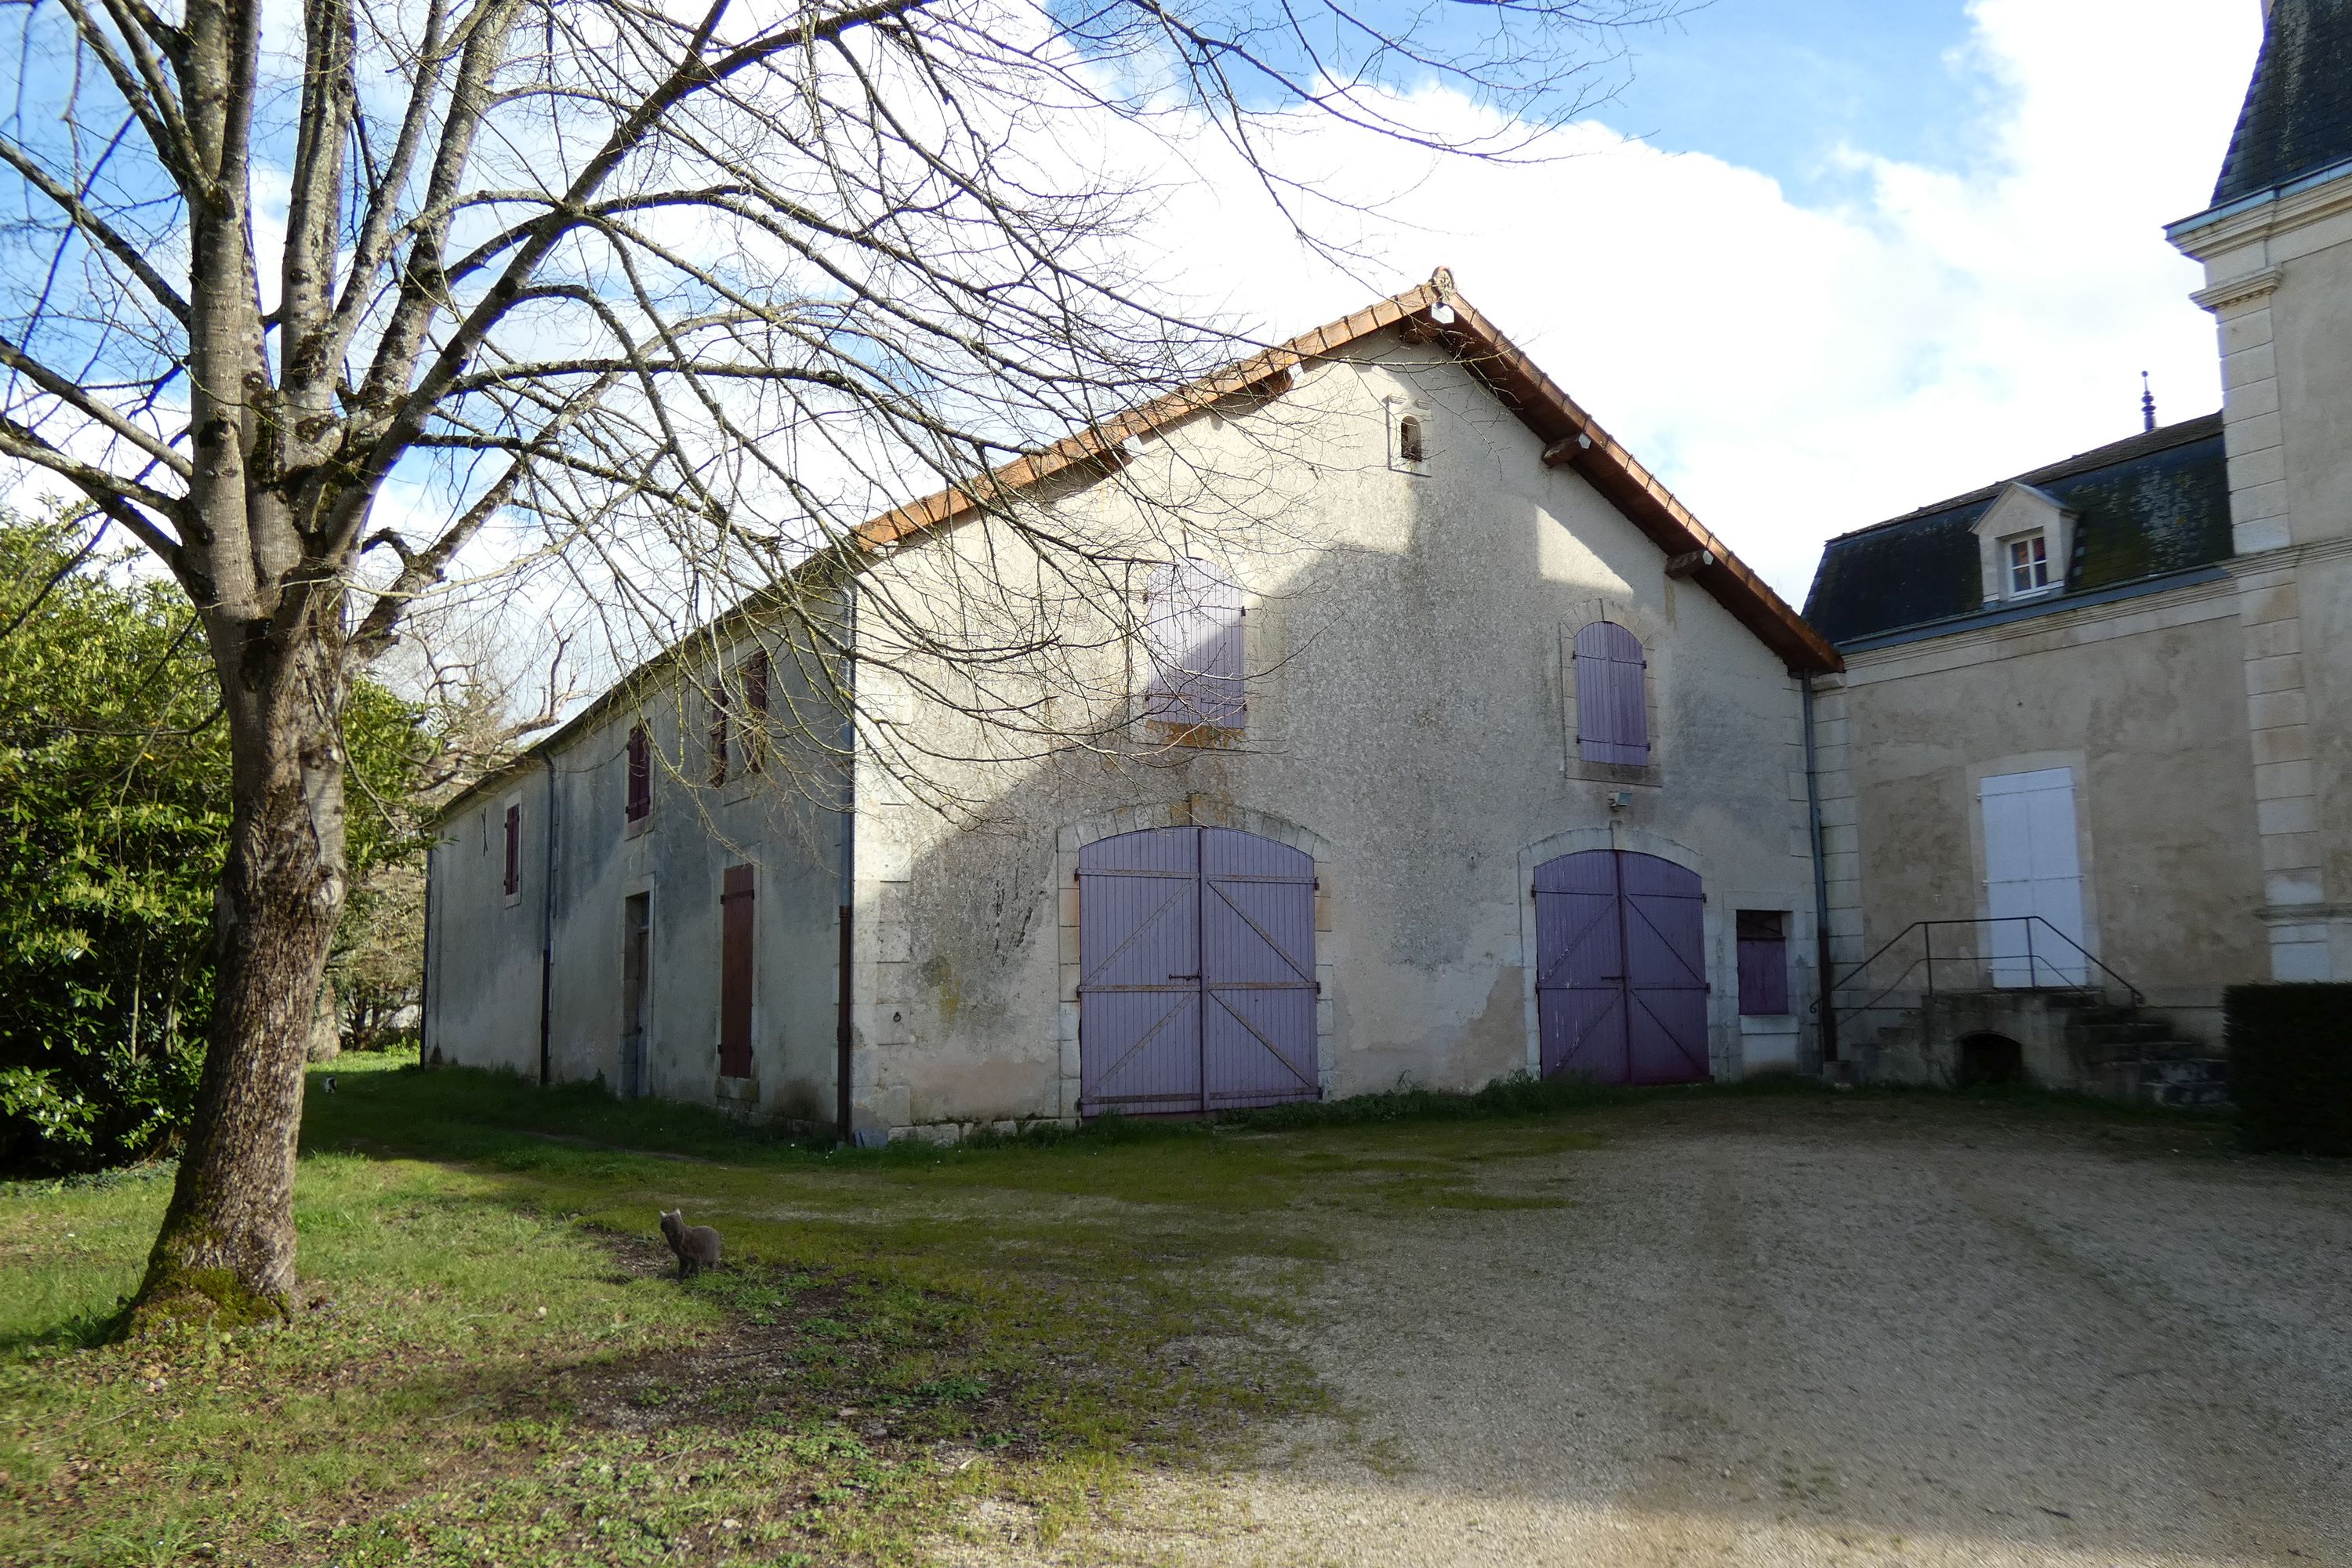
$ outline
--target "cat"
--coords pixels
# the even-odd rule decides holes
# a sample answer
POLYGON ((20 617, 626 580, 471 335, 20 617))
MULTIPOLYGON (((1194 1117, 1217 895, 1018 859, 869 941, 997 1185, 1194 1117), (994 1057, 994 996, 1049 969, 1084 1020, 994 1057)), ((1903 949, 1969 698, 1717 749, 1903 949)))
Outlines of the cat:
POLYGON ((679 1211, 663 1211, 659 1217, 660 1228, 668 1246, 678 1260, 678 1279, 685 1279, 718 1264, 720 1254, 720 1237, 718 1230, 707 1226, 687 1226, 679 1211))

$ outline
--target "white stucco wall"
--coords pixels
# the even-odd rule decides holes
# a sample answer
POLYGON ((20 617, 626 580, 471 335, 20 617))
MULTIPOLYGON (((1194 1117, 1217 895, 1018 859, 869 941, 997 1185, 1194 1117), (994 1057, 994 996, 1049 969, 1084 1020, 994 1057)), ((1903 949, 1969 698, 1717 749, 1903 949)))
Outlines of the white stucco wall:
MULTIPOLYGON (((838 955, 838 816, 777 784, 785 769, 755 775, 739 769, 723 787, 707 784, 706 713, 698 689, 657 682, 641 701, 618 700, 463 805, 433 849, 425 1045, 443 1060, 539 1075, 541 936, 551 916, 552 964, 547 1016, 548 1074, 553 1083, 593 1079, 622 1088, 624 910, 628 897, 646 895, 651 912, 646 1093, 725 1108, 759 1120, 816 1126, 833 1124, 838 955), (754 867, 752 1075, 730 1081, 719 1076, 719 893, 726 867, 754 867), (636 827, 626 820, 626 736, 644 721, 656 750, 652 813, 636 827), (501 894, 503 807, 513 797, 523 804, 524 866, 521 894, 510 901, 501 894), (550 777, 554 779, 554 882, 546 881, 550 777)), ((792 679, 780 660, 772 682, 792 679)))
MULTIPOLYGON (((1266 552, 1233 553, 1229 517, 1211 545, 1249 590, 1250 724, 1241 746, 1123 762, 1081 752, 959 771, 951 783, 985 821, 966 826, 916 803, 878 766, 859 777, 856 1098, 863 1122, 889 1129, 1075 1113, 1078 1072, 1074 853, 1085 841, 1126 828, 1192 821, 1243 826, 1310 851, 1321 883, 1317 957, 1325 983, 1321 1061, 1328 1093, 1349 1096, 1408 1082, 1471 1089, 1534 1062, 1529 857, 1612 844, 1680 859, 1704 878, 1715 1071, 1742 1070, 1730 911, 1744 907, 1790 910, 1798 1009, 1811 998, 1812 927, 1798 688, 1780 661, 1702 589, 1666 579, 1663 552, 1571 473, 1542 464, 1539 441, 1448 359, 1383 337, 1346 361, 1305 371, 1275 416, 1195 419, 1139 459, 1182 483, 1221 474, 1270 521, 1266 552), (1649 646, 1656 783, 1599 776, 1572 760, 1567 637, 1602 615, 1633 627, 1649 646), (1421 475, 1388 462, 1391 399, 1423 404, 1431 453, 1421 475)), ((878 567, 919 581, 953 551, 982 548, 980 530, 967 527, 878 567)), ((867 692, 897 722, 954 729, 952 719, 873 681, 867 692)), ((1783 1063, 1799 1055, 1783 1029, 1759 1028, 1759 1057, 1783 1063)), ((1123 508, 1128 500, 1108 484, 1063 499, 1064 507, 1123 508)), ((1103 688, 1129 679, 1106 652, 1103 688)))
MULTIPOLYGON (((871 566, 859 592, 861 749, 855 817, 854 1116, 861 1130, 900 1133, 1076 1114, 1076 850, 1110 832, 1189 822, 1238 826, 1304 849, 1317 861, 1319 1058, 1327 1094, 1345 1096, 1410 1083, 1468 1089, 1537 1064, 1530 875, 1549 856, 1608 846, 1662 855, 1703 878, 1712 1068, 1718 1077, 1808 1060, 1814 943, 1798 682, 1704 589, 1666 579, 1663 552, 1570 471, 1545 467, 1537 437, 1441 353, 1382 337, 1351 358, 1307 370, 1276 403, 1199 416, 1144 448, 1123 484, 1067 489, 1053 504, 1110 520, 1162 552, 1213 555, 1248 589, 1249 722, 1239 744, 1213 750, 1020 749, 911 694, 921 663, 879 603, 971 613, 949 593, 959 554, 1018 546, 970 523, 908 546, 871 566), (1601 616, 1629 626, 1648 647, 1654 766, 1598 768, 1576 759, 1570 638, 1601 616), (1795 1015, 1781 1022, 1738 1017, 1732 911, 1745 907, 1789 911, 1795 1015), (1428 422, 1429 459, 1414 473, 1391 463, 1391 416, 1408 405, 1428 422), (933 753, 915 781, 887 754, 908 737, 933 753)), ((703 710, 658 683, 551 743, 558 793, 551 1077, 620 1083, 622 908, 632 893, 653 899, 651 1092, 792 1123, 832 1121, 837 959, 838 819, 759 786, 712 791, 693 776, 703 710), (719 889, 725 865, 758 866, 756 1083, 718 1078, 719 889), (672 767, 657 768, 654 816, 641 832, 625 826, 625 735, 642 713, 672 767)), ((537 763, 465 805, 436 850, 429 1046, 447 1059, 537 1073, 545 773, 537 763), (509 787, 526 799, 524 894, 511 909, 499 894, 498 821, 509 787)), ((1134 648, 1073 613, 1055 669, 1037 676, 1071 720, 1125 716, 1139 679, 1134 648)))

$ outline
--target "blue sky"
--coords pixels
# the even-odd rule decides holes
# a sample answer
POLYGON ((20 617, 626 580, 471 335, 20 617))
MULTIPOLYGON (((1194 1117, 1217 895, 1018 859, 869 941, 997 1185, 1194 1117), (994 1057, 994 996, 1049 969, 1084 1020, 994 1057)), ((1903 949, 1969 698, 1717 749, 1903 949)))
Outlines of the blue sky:
POLYGON ((1970 24, 1960 0, 1719 0, 1635 37, 1631 85, 1598 116, 1664 150, 1705 153, 1769 174, 1799 193, 1838 183, 1828 165, 1840 145, 1861 145, 1906 162, 1950 163, 1970 155, 1966 126, 1985 106, 1986 89, 1947 58, 1970 42, 1970 24))
MULTIPOLYGON (((2208 413, 2221 401, 2213 324, 2189 299, 2202 273, 2165 242, 2163 226, 2206 205, 2259 45, 2259 0, 1719 0, 1635 39, 1632 82, 1618 99, 1543 140, 1547 161, 1510 167, 1440 159, 1414 178, 1392 148, 1346 132, 1303 129, 1289 152, 1339 201, 1381 203, 1377 214, 1329 216, 1370 264, 1343 270, 1290 246, 1244 176, 1229 170, 1171 199, 1161 220, 1174 264, 1197 298, 1296 332, 1449 265, 1467 295, 1790 599, 1801 600, 1824 539, 2137 432, 2141 370, 2150 371, 2166 421, 2208 413)), ((1414 106, 1464 142, 1497 132, 1496 111, 1431 92, 1414 106)))

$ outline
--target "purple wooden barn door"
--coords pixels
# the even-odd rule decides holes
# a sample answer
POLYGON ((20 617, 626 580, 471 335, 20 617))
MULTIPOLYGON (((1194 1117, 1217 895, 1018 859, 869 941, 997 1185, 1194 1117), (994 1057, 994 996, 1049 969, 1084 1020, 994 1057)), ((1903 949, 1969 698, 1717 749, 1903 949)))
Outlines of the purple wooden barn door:
POLYGON ((1656 857, 1621 851, 1618 857, 1624 911, 1631 1082, 1650 1085, 1703 1082, 1710 1077, 1701 881, 1696 873, 1656 857))
POLYGON ((1268 840, 1230 830, 1175 827, 1124 834, 1085 847, 1079 856, 1081 1113, 1171 1114, 1259 1106, 1318 1098, 1312 858, 1268 840))
POLYGON ((1541 1074, 1582 1073, 1610 1084, 1630 1081, 1622 922, 1615 852, 1595 851, 1558 858, 1537 868, 1534 885, 1538 947, 1538 992, 1541 1074))
POLYGON ((1209 1110, 1265 1106, 1319 1097, 1317 1051, 1313 859, 1303 852, 1244 832, 1202 828, 1202 1056, 1209 1110))
POLYGON ((1123 834, 1086 847, 1079 858, 1081 970, 1080 986, 1081 1114, 1196 1111, 1202 1104, 1200 1045, 1199 879, 1198 830, 1187 826, 1123 834))
POLYGON ((1538 932, 1538 1000, 1543 1075, 1577 1071, 1612 1084, 1664 1084, 1705 1081, 1709 1076, 1701 883, 1696 874, 1655 857, 1603 849, 1559 858, 1537 868, 1534 889, 1538 932))

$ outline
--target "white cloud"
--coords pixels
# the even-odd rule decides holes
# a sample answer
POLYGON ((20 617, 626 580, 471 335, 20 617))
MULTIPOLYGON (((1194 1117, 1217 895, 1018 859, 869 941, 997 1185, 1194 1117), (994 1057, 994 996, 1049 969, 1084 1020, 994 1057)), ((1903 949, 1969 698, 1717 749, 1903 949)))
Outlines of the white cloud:
MULTIPOLYGON (((1848 150, 1863 196, 1839 207, 1804 206, 1767 176, 1706 155, 1666 153, 1586 121, 1551 138, 1559 160, 1529 167, 1444 161, 1427 171, 1391 146, 1333 129, 1301 130, 1286 156, 1319 170, 1335 198, 1396 197, 1360 237, 1386 269, 1352 279, 1297 251, 1247 180, 1213 157, 1203 186, 1171 194, 1163 228, 1186 291, 1287 334, 1451 264, 1465 292, 1786 595, 1801 599, 1823 538, 2137 431, 2139 371, 2151 371, 2167 421, 2211 410, 2221 395, 2210 321, 2186 300, 2200 274, 2164 241, 2161 226, 2206 205, 2259 39, 2253 0, 1974 0, 1971 41, 1947 63, 1984 87, 1987 110, 1950 140, 1969 151, 1963 167, 1927 168, 1848 150)), ((1421 108, 1465 132, 1492 123, 1485 111, 1433 96, 1421 108)))

